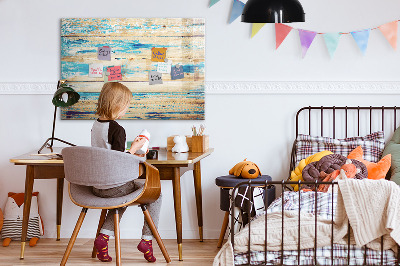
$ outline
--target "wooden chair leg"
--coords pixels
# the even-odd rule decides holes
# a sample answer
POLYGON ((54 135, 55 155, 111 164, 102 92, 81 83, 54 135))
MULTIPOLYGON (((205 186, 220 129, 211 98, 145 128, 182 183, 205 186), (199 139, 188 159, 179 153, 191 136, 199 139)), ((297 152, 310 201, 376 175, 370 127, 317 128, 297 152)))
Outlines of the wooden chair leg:
POLYGON ((150 214, 145 205, 140 205, 144 214, 146 222, 147 222, 151 230, 153 235, 155 238, 164 257, 167 263, 170 263, 171 261, 171 260, 167 251, 164 245, 156 227, 152 219, 150 214))
POLYGON ((226 211, 225 214, 223 222, 221 229, 219 240, 217 246, 217 248, 221 248, 223 240, 224 240, 224 238, 228 224, 229 220, 229 211, 226 211))
POLYGON ((84 219, 87 212, 87 208, 82 208, 82 210, 77 222, 74 230, 71 237, 65 252, 61 262, 60 265, 63 266, 65 265, 71 252, 73 246, 78 234, 84 219))
POLYGON ((119 266, 121 265, 121 254, 120 239, 120 235, 119 218, 119 214, 118 209, 115 209, 114 220, 114 225, 115 243, 116 261, 116 265, 119 266))
MULTIPOLYGON (((96 235, 96 236, 95 240, 97 238, 103 225, 105 221, 105 218, 107 213, 107 209, 103 209, 100 216, 98 227, 96 235)), ((92 257, 92 258, 96 258, 97 252, 97 251, 94 245, 93 244, 92 257)))

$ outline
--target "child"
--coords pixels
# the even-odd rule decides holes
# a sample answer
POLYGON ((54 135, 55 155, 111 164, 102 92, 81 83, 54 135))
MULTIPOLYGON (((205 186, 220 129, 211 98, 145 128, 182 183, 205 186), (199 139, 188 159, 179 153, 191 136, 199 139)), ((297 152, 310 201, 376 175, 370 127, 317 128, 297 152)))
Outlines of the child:
MULTIPOLYGON (((91 132, 91 142, 92 146, 121 151, 125 153, 125 146, 126 136, 124 128, 118 124, 115 120, 120 118, 127 112, 132 96, 131 91, 125 86, 120 83, 114 82, 104 84, 99 97, 97 107, 97 114, 99 117, 93 124, 91 132)), ((108 262, 113 260, 108 254, 108 243, 109 237, 114 235, 114 225, 113 216, 116 210, 109 210, 99 235, 94 242, 95 247, 97 250, 97 256, 99 260, 108 262)), ((133 176, 131 181, 116 187, 93 187, 93 194, 102 198, 120 197, 131 193, 136 190, 140 189, 144 184, 139 182, 135 182, 136 177, 133 176)), ((139 251, 144 252, 144 258, 150 262, 155 262, 156 258, 153 255, 152 242, 152 233, 146 221, 145 220, 142 232, 142 239, 137 247, 139 251)), ((162 198, 161 195, 156 201, 147 205, 149 211, 156 226, 158 226, 159 216, 162 198)), ((135 154, 144 144, 147 139, 141 138, 136 138, 128 152, 136 156, 144 157, 146 155, 139 155, 135 154)), ((117 209, 119 210, 120 220, 127 207, 117 209)))

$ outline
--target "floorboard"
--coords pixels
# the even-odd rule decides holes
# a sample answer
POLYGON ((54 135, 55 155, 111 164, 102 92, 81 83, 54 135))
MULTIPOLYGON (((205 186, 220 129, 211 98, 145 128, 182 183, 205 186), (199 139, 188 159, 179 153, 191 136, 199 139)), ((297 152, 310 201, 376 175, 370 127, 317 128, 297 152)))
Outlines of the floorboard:
MULTIPOLYGON (((4 266, 19 265, 59 265, 68 243, 69 239, 62 239, 59 242, 54 239, 40 239, 36 247, 26 247, 24 260, 19 260, 20 248, 20 242, 16 241, 12 241, 9 247, 4 247, 0 246, 0 256, 1 260, 0 265, 4 266)), ((176 240, 163 240, 172 261, 170 264, 166 263, 156 242, 152 243, 157 261, 153 264, 161 265, 183 265, 187 266, 198 265, 212 265, 213 259, 219 250, 217 247, 217 240, 204 240, 204 242, 199 242, 199 240, 183 240, 183 261, 178 261, 178 253, 176 240)), ((91 258, 93 240, 89 239, 77 239, 70 255, 67 265, 114 265, 114 263, 103 263, 96 259, 91 258)), ((149 266, 150 264, 143 258, 143 254, 136 249, 136 247, 140 240, 131 240, 121 239, 122 257, 122 265, 144 265, 149 266)), ((112 239, 109 246, 110 255, 114 258, 114 244, 112 239)))

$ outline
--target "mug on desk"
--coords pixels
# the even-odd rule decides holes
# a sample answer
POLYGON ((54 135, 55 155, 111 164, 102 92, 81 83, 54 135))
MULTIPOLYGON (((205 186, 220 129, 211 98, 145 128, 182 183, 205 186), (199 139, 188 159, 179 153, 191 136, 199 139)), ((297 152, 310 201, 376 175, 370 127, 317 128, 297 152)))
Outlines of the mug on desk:
POLYGON ((158 159, 158 150, 151 150, 153 149, 149 150, 149 151, 146 156, 147 159, 154 159, 154 160, 158 159))

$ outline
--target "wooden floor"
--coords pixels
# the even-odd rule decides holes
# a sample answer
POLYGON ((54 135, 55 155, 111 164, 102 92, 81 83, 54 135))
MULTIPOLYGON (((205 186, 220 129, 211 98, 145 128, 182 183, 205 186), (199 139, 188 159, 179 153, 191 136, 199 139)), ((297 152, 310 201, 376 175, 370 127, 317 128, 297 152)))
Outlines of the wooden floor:
MULTIPOLYGON (((136 249, 136 247, 140 240, 121 240, 122 254, 122 265, 167 265, 171 266, 176 265, 212 265, 213 259, 219 250, 216 248, 217 244, 217 240, 204 240, 204 242, 199 242, 199 240, 183 240, 183 261, 178 261, 178 252, 176 240, 163 240, 172 261, 169 265, 166 263, 156 242, 154 240, 153 247, 157 260, 155 264, 150 264, 143 258, 143 254, 136 249)), ((20 242, 12 241, 9 247, 4 247, 0 246, 0 265, 4 266, 13 265, 60 265, 61 260, 67 246, 69 239, 63 239, 59 242, 54 239, 40 239, 36 247, 26 247, 24 260, 19 260, 20 248, 20 242)), ((104 263, 90 257, 93 245, 93 240, 89 239, 77 239, 70 255, 67 265, 115 265, 114 259, 114 244, 112 238, 110 242, 109 253, 113 258, 113 263, 104 263)))

